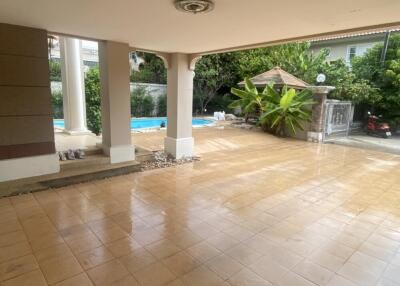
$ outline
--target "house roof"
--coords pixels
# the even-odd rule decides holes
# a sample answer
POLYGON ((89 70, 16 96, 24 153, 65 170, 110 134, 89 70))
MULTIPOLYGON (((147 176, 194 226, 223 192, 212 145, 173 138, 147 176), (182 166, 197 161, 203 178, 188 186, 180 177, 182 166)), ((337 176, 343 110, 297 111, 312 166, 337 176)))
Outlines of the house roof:
MULTIPOLYGON (((286 86, 298 89, 303 89, 308 88, 309 84, 287 72, 283 70, 279 67, 275 67, 268 71, 261 74, 255 76, 250 79, 256 87, 263 87, 269 83, 274 83, 274 86, 282 86, 286 85, 286 86)), ((239 83, 239 86, 244 86, 244 81, 239 83)))
POLYGON ((75 0, 62 1, 46 0, 0 0, 0 22, 44 29, 54 34, 65 35, 96 40, 106 40, 127 43, 134 49, 145 51, 153 51, 177 53, 209 53, 279 44, 284 42, 305 40, 324 35, 330 35, 345 31, 354 33, 361 30, 382 29, 395 26, 400 27, 400 1, 392 0, 338 0, 332 1, 308 0, 304 1, 292 0, 271 1, 261 0, 213 0, 215 4, 214 10, 205 14, 188 14, 177 10, 174 5, 174 0, 87 0, 83 1, 75 0))
POLYGON ((383 37, 385 33, 389 31, 392 32, 399 32, 400 30, 400 29, 396 28, 397 29, 383 29, 372 31, 361 32, 338 35, 325 36, 321 37, 317 37, 313 39, 310 40, 310 42, 314 43, 327 41, 343 39, 359 37, 362 38, 371 36, 375 36, 381 34, 382 34, 383 37))

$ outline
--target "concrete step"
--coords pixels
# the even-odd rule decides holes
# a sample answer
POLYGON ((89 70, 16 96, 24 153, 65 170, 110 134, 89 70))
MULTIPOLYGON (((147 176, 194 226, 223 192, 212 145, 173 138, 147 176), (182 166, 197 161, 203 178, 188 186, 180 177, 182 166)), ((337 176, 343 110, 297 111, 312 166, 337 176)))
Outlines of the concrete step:
MULTIPOLYGON (((115 164, 105 163, 101 164, 99 163, 83 165, 84 166, 78 166, 79 164, 71 168, 61 169, 60 176, 53 178, 49 178, 40 182, 44 186, 48 188, 56 188, 74 184, 116 176, 141 171, 141 163, 137 161, 130 161, 122 163, 115 164)), ((99 162, 97 159, 92 162, 99 162)))
POLYGON ((100 148, 95 148, 85 149, 86 159, 81 159, 62 161, 60 163, 60 172, 58 173, 5 182, 0 182, 0 197, 32 192, 53 188, 61 187, 73 184, 125 174, 140 171, 142 162, 154 160, 154 153, 146 149, 136 146, 136 160, 117 164, 110 164, 109 157, 105 156, 100 148))
POLYGON ((92 155, 95 157, 85 162, 84 160, 76 161, 62 166, 59 173, 40 176, 0 183, 0 197, 15 195, 26 193, 34 192, 51 188, 56 188, 89 181, 131 173, 141 171, 141 163, 137 161, 132 161, 115 164, 109 164, 109 158, 97 155, 92 155))
POLYGON ((100 165, 109 164, 110 162, 110 158, 102 154, 95 154, 93 155, 86 155, 84 159, 79 159, 63 161, 60 161, 60 167, 62 171, 70 170, 75 168, 79 168, 88 167, 94 165, 100 165))

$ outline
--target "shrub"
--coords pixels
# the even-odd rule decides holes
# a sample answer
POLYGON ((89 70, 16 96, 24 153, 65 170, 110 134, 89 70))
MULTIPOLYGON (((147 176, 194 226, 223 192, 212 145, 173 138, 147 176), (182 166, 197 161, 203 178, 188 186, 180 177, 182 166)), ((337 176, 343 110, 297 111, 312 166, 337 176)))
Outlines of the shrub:
POLYGON ((52 104, 53 113, 53 117, 56 119, 61 119, 64 117, 63 112, 63 96, 61 91, 54 91, 56 92, 52 92, 51 102, 52 104))
POLYGON ((152 116, 154 112, 155 105, 153 97, 149 95, 145 87, 141 86, 139 86, 132 91, 131 96, 131 115, 134 117, 141 117, 152 116))
POLYGON ((85 80, 85 87, 86 107, 86 111, 87 123, 88 129, 97 135, 101 134, 101 103, 100 86, 100 82, 99 69, 96 67, 91 69, 86 73, 85 80))
POLYGON ((272 84, 266 86, 261 93, 247 77, 245 80, 245 89, 243 90, 232 88, 230 92, 240 98, 230 104, 230 108, 235 108, 240 107, 245 114, 246 120, 250 114, 257 118, 265 131, 270 131, 279 136, 286 136, 289 129, 295 135, 297 129, 303 130, 302 122, 310 121, 311 115, 311 110, 309 107, 314 104, 311 92, 307 89, 297 93, 294 89, 288 89, 286 85, 282 89, 281 94, 274 89, 272 84))
POLYGON ((61 80, 61 66, 59 61, 52 59, 48 61, 50 62, 49 63, 50 81, 56 81, 60 82, 61 80))
POLYGON ((155 106, 153 97, 149 95, 145 95, 142 102, 142 116, 148 117, 154 115, 154 110, 155 106))
POLYGON ((159 116, 163 117, 167 116, 167 95, 165 94, 161 95, 157 98, 157 116, 159 116))

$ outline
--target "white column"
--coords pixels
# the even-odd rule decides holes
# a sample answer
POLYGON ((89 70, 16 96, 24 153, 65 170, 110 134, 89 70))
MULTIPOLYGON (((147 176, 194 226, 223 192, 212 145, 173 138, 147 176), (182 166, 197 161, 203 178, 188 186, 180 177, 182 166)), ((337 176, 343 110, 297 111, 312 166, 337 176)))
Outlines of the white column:
POLYGON ((168 78, 167 81, 168 85, 167 96, 167 114, 168 118, 167 133, 164 144, 165 144, 165 151, 177 159, 184 157, 193 156, 194 142, 192 135, 192 115, 193 93, 193 82, 194 72, 190 69, 191 59, 190 55, 176 53, 178 54, 171 54, 169 58, 168 78))
POLYGON ((81 56, 81 41, 74 38, 60 37, 61 68, 62 80, 63 102, 65 132, 73 135, 90 133, 89 132, 86 125, 86 111, 85 100, 84 85, 83 62, 81 56))
POLYGON ((105 154, 109 156, 111 163, 116 163, 135 160, 135 151, 134 147, 131 143, 131 136, 130 121, 131 117, 130 104, 130 76, 129 55, 130 49, 128 44, 108 41, 101 41, 99 44, 99 61, 100 67, 102 122, 102 147, 105 154))

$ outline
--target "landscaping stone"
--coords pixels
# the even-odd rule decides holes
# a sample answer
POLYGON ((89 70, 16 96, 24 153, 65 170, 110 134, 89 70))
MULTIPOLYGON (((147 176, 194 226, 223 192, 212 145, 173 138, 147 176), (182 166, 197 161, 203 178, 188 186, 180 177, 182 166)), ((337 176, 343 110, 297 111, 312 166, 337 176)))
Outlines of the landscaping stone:
POLYGON ((225 114, 225 120, 228 121, 232 121, 237 119, 237 117, 233 114, 225 114))
POLYGON ((176 159, 171 156, 171 155, 167 154, 163 151, 157 151, 155 152, 154 153, 154 160, 150 161, 146 161, 142 163, 142 171, 169 167, 173 166, 180 165, 187 163, 195 162, 200 160, 200 157, 195 156, 191 157, 185 157, 181 159, 176 159))

